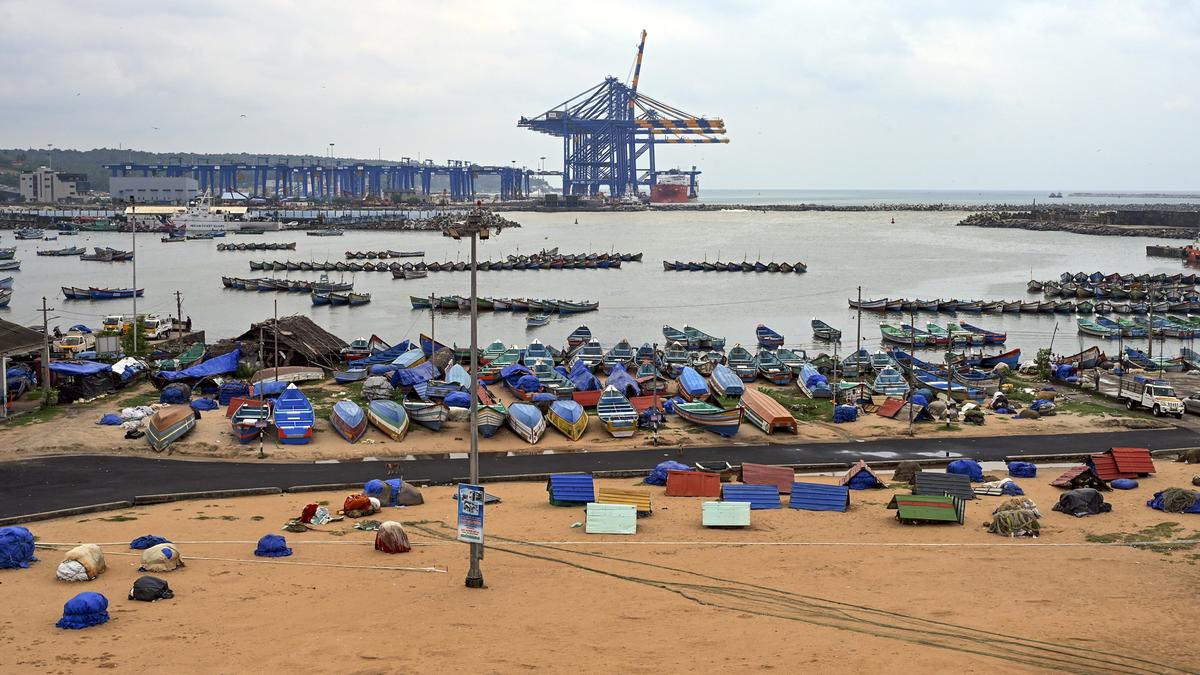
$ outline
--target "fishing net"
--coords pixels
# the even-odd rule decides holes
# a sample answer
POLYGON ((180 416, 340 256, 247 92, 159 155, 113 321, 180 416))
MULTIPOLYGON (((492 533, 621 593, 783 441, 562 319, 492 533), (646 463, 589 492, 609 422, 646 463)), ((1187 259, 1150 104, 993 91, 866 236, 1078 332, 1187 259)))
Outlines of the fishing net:
POLYGON ((913 461, 902 461, 897 467, 893 473, 893 482, 912 484, 915 478, 916 473, 923 471, 918 462, 913 461))
POLYGON ((1191 509, 1200 497, 1200 493, 1183 488, 1168 488, 1162 492, 1162 510, 1166 512, 1181 513, 1191 509))

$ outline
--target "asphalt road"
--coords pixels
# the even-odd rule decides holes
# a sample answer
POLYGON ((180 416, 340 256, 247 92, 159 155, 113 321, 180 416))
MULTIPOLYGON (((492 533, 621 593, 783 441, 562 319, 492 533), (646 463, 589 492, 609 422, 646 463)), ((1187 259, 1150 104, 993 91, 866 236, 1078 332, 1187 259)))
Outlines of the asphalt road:
MULTIPOLYGON (((301 485, 362 482, 387 476, 382 461, 317 464, 224 462, 95 455, 81 455, 0 462, 0 518, 115 501, 127 501, 138 495, 264 487, 286 488, 301 485)), ((1113 445, 1159 449, 1200 446, 1200 434, 1184 429, 1108 433, 933 439, 894 439, 860 442, 754 446, 738 445, 585 453, 510 456, 486 454, 480 457, 481 478, 526 474, 612 470, 648 470, 668 459, 688 463, 725 460, 732 463, 795 464, 850 463, 860 458, 870 461, 937 458, 959 456, 984 461, 1019 455, 1053 454, 1102 451, 1113 445)), ((419 459, 400 463, 403 479, 450 483, 468 476, 467 459, 419 459)))

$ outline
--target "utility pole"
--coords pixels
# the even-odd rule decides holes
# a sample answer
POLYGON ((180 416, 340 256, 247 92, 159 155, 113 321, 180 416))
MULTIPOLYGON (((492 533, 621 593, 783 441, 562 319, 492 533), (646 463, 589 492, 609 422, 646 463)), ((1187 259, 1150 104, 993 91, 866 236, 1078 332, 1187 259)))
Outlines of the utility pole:
POLYGON ((278 302, 276 298, 274 301, 274 323, 273 327, 274 341, 273 351, 274 373, 274 380, 278 383, 278 372, 279 366, 278 361, 279 357, 278 342, 279 333, 278 318, 278 302))
POLYGON ((861 328, 862 310, 861 306, 862 302, 862 287, 858 286, 857 290, 858 294, 857 303, 857 329, 856 346, 854 354, 856 368, 859 364, 859 355, 862 348, 862 337, 861 328))
MULTIPOLYGON (((48 400, 49 390, 49 374, 50 342, 48 328, 48 313, 54 309, 47 307, 47 299, 43 295, 42 302, 42 308, 40 311, 43 315, 43 342, 41 372, 43 395, 43 400, 48 400)), ((7 384, 5 381, 5 392, 7 396, 7 384)))
POLYGON ((182 330, 183 319, 182 318, 182 298, 181 291, 176 290, 174 294, 176 298, 177 310, 177 328, 182 330))
POLYGON ((129 198, 132 248, 132 297, 133 309, 132 330, 133 334, 132 343, 132 354, 129 356, 136 356, 138 348, 138 332, 137 295, 138 297, 137 280, 136 229, 137 225, 135 215, 135 198, 132 194, 129 198))
POLYGON ((435 328, 437 305, 437 301, 433 292, 431 292, 430 297, 431 321, 431 332, 430 336, 431 348, 430 358, 435 350, 436 338, 435 328))

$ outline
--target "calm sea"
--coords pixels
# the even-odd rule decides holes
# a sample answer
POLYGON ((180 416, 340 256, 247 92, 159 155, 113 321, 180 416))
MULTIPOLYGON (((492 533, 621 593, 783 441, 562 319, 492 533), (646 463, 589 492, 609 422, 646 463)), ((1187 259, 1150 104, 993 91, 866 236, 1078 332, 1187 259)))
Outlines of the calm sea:
MULTIPOLYGON (((845 331, 842 352, 853 346, 857 317, 846 304, 861 285, 863 297, 1023 299, 1029 277, 1056 278, 1062 271, 1179 272, 1179 262, 1145 257, 1145 246, 1156 240, 954 227, 964 213, 918 212, 773 212, 719 211, 559 214, 507 213, 521 224, 479 244, 480 255, 491 259, 557 246, 562 252, 613 251, 644 252, 643 263, 627 263, 620 269, 479 272, 480 295, 600 300, 600 312, 554 318, 548 326, 526 330, 524 314, 482 313, 479 339, 525 345, 534 338, 559 346, 577 325, 585 322, 606 346, 626 337, 635 343, 662 341, 662 325, 691 326, 752 346, 755 326, 762 322, 783 333, 791 346, 811 347, 810 318, 820 317, 845 331), (665 272, 662 260, 805 261, 808 274, 665 272)), ((373 303, 360 307, 313 307, 307 295, 236 291, 222 288, 221 276, 262 277, 248 268, 250 259, 342 260, 346 250, 423 249, 427 260, 466 260, 470 246, 432 233, 349 232, 343 237, 318 238, 291 231, 255 236, 227 236, 226 241, 298 241, 296 252, 217 252, 212 240, 164 244, 154 235, 138 235, 138 285, 147 289, 138 311, 175 312, 175 291, 182 291, 183 311, 211 340, 240 334, 253 322, 271 317, 277 299, 279 315, 304 314, 346 340, 375 333, 392 342, 433 330, 442 342, 466 344, 470 333, 466 313, 438 313, 431 329, 431 312, 411 309, 409 296, 467 294, 470 274, 438 272, 418 281, 394 280, 389 273, 332 274, 354 282, 356 290, 373 293, 373 303)), ((2 315, 23 325, 38 322, 42 295, 53 309, 51 325, 96 324, 105 313, 130 313, 130 301, 65 301, 59 286, 130 286, 132 267, 129 263, 99 263, 34 255, 35 249, 72 245, 129 247, 130 234, 96 233, 60 238, 58 242, 15 241, 5 232, 3 245, 16 245, 22 268, 15 276, 13 303, 2 315)), ((989 315, 962 318, 990 329, 1009 331, 1011 345, 1031 349, 1052 342, 1057 352, 1075 351, 1091 342, 1076 335, 1074 316, 989 315)), ((874 349, 879 343, 878 317, 863 316, 864 344, 874 349)), ((316 272, 275 273, 279 277, 317 279, 316 272)), ((952 317, 917 316, 920 323, 952 317)))
POLYGON ((705 189, 701 186, 700 201, 704 203, 757 205, 774 204, 814 204, 838 206, 865 206, 911 204, 984 205, 1006 204, 1011 205, 1025 205, 1034 203, 1058 205, 1065 204, 1199 204, 1200 196, 1195 192, 1157 192, 1152 196, 1072 196, 1072 191, 1058 190, 1063 198, 1048 199, 1051 190, 1002 191, 998 190, 803 190, 705 189))

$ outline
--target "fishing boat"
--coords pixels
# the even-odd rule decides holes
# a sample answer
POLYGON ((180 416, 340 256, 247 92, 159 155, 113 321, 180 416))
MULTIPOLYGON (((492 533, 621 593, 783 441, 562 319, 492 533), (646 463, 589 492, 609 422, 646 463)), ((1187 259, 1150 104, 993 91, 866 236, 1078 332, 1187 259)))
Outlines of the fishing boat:
POLYGON ((911 327, 907 331, 901 328, 890 324, 880 323, 879 327, 883 341, 890 343, 908 346, 923 346, 927 344, 927 333, 922 331, 919 333, 911 327))
POLYGON ((673 378, 678 378, 682 370, 689 362, 689 354, 684 346, 678 343, 671 343, 664 352, 663 360, 666 371, 669 376, 673 378))
POLYGON ((259 400, 243 400, 231 417, 231 427, 234 435, 240 443, 247 444, 262 436, 263 431, 270 425, 271 409, 267 402, 259 400))
POLYGON ((508 423, 510 428, 530 444, 535 444, 540 440, 546 429, 546 421, 539 409, 534 405, 527 403, 515 403, 508 408, 508 423))
POLYGON ((604 354, 601 365, 606 373, 611 373, 615 365, 629 366, 634 360, 635 352, 628 340, 623 339, 604 354))
POLYGON ((890 366, 886 366, 878 372, 876 377, 870 386, 871 390, 877 394, 887 396, 898 398, 904 398, 907 394, 909 390, 909 386, 899 371, 894 367, 890 366))
POLYGON ((386 435, 396 441, 402 441, 407 433, 410 425, 409 417, 403 405, 392 400, 383 399, 369 401, 367 409, 367 417, 370 422, 386 435))
POLYGON ((794 376, 792 369, 784 365, 774 353, 767 349, 760 349, 756 360, 759 374, 772 383, 778 385, 786 385, 790 384, 794 376))
POLYGON ((158 370, 175 371, 183 369, 203 359, 206 353, 206 346, 202 343, 196 343, 191 345, 182 353, 175 357, 156 361, 154 364, 158 370))
POLYGON ((332 376, 337 384, 348 384, 360 381, 365 380, 369 373, 368 368, 364 367, 352 367, 344 371, 335 371, 332 376))
POLYGON ((585 325, 581 325, 574 330, 567 338, 567 344, 570 349, 575 349, 588 342, 592 339, 592 331, 585 325))
POLYGON ((598 310, 599 302, 587 301, 578 302, 574 301, 554 300, 547 303, 552 303, 552 307, 547 307, 546 310, 557 310, 560 314, 579 313, 598 310))
POLYGON ((959 324, 962 328, 976 335, 982 336, 985 345, 1000 345, 1005 343, 1007 338, 1007 334, 988 330, 968 323, 960 320, 959 324))
POLYGON ((691 366, 685 366, 682 370, 678 378, 679 393, 685 399, 689 401, 698 400, 703 400, 709 397, 710 392, 703 376, 691 366))
POLYGON ((95 300, 126 299, 136 296, 141 298, 144 293, 144 289, 140 289, 118 288, 88 288, 88 299, 95 300))
POLYGON ((742 408, 738 406, 728 410, 706 403, 697 401, 688 403, 678 403, 674 405, 674 411, 680 418, 698 425, 707 430, 728 438, 736 434, 740 426, 742 415, 742 408))
POLYGON ((26 227, 14 230, 14 238, 20 240, 25 240, 42 239, 44 236, 44 232, 41 228, 26 227))
POLYGON ((251 385, 255 385, 272 381, 288 382, 317 381, 325 379, 325 372, 321 367, 307 366, 280 366, 260 369, 253 374, 249 381, 251 385))
POLYGON ((613 437, 622 438, 632 436, 636 430, 638 415, 634 405, 618 390, 612 386, 606 386, 602 392, 597 403, 597 416, 604 424, 606 429, 613 437))
POLYGON ((1077 329, 1080 334, 1107 339, 1114 339, 1121 336, 1121 332, 1119 327, 1108 327, 1087 319, 1081 318, 1077 318, 1077 329))
POLYGON ((554 358, 544 344, 540 341, 535 339, 525 349, 521 359, 522 364, 532 370, 537 364, 546 364, 552 368, 554 364, 554 358))
POLYGON ((888 311, 888 305, 889 301, 886 297, 882 299, 858 301, 854 299, 848 299, 850 309, 858 309, 865 311, 883 312, 888 311))
POLYGON ((731 408, 737 406, 746 389, 743 381, 728 365, 719 364, 714 367, 713 372, 709 380, 715 402, 723 408, 731 408))
POLYGON ((493 397, 486 387, 481 384, 477 389, 478 405, 476 416, 476 423, 480 435, 486 438, 491 438, 507 419, 508 413, 507 408, 504 403, 493 397))
POLYGON ((819 319, 813 318, 811 322, 812 331, 815 338, 828 341, 839 341, 842 336, 842 332, 823 321, 819 319))
POLYGON ((313 407, 305 395, 293 383, 289 383, 277 399, 274 410, 274 419, 279 441, 285 444, 305 444, 311 441, 315 419, 313 407))
POLYGON ((728 366, 732 371, 736 375, 744 382, 751 382, 757 377, 758 371, 758 364, 753 354, 744 348, 739 344, 730 350, 727 358, 728 366))
POLYGON ((1073 355, 1061 357, 1055 361, 1059 364, 1069 364, 1074 365, 1080 370, 1084 370, 1096 368, 1106 360, 1105 354, 1097 347, 1093 346, 1073 355))
POLYGON ((348 300, 350 306, 360 306, 371 302, 371 293, 357 293, 351 292, 347 294, 348 300))
POLYGON ((766 349, 774 349, 782 346, 784 342, 784 337, 780 334, 768 327, 762 324, 758 324, 756 328, 756 335, 759 346, 766 349))
POLYGON ((987 343, 986 337, 981 334, 973 332, 953 323, 948 323, 946 327, 946 331, 952 344, 963 345, 981 346, 987 343))
POLYGON ((956 401, 964 401, 968 399, 980 399, 983 395, 982 391, 952 381, 948 382, 943 375, 913 367, 911 372, 916 384, 921 387, 929 388, 936 393, 947 394, 956 401))
POLYGON ((683 346, 688 347, 688 340, 684 332, 674 328, 668 325, 664 325, 662 330, 664 337, 668 344, 678 343, 683 346))
POLYGON ((0 260, 12 260, 15 256, 16 251, 16 247, 0 247, 0 260))
POLYGON ((802 367, 796 379, 798 387, 808 397, 813 399, 828 398, 832 398, 832 392, 827 378, 819 373, 816 367, 809 363, 805 363, 802 367))
POLYGON ((798 373, 801 366, 808 360, 805 350, 794 350, 781 348, 775 351, 775 355, 784 366, 790 369, 794 373, 798 373))
POLYGON ((348 442, 353 444, 360 440, 366 432, 368 423, 366 415, 360 406, 352 401, 343 400, 334 404, 330 413, 330 421, 334 431, 348 442))
POLYGON ((726 342, 724 338, 712 336, 692 326, 685 325, 683 331, 686 341, 687 346, 691 349, 720 350, 724 349, 726 342))
POLYGON ((798 425, 796 419, 783 405, 767 394, 754 388, 748 388, 742 396, 741 401, 745 419, 753 425, 768 434, 772 434, 776 431, 789 431, 794 434, 798 433, 798 425))
POLYGON ((538 327, 547 325, 550 321, 550 316, 546 314, 529 314, 526 319, 526 327, 538 327))
POLYGON ((1185 368, 1182 360, 1161 356, 1152 357, 1141 351, 1127 346, 1124 350, 1124 361, 1131 366, 1149 371, 1180 372, 1185 368))
POLYGON ((41 256, 52 256, 56 257, 75 256, 79 256, 86 253, 86 248, 73 246, 59 249, 45 249, 36 251, 36 255, 41 256))
POLYGON ((652 362, 643 362, 639 365, 634 377, 639 387, 643 393, 664 393, 668 390, 669 383, 660 373, 656 365, 652 362))
MULTIPOLYGON (((926 331, 932 338, 934 344, 940 346, 968 344, 970 340, 970 334, 965 331, 957 331, 953 334, 939 324, 931 322, 927 322, 926 331)), ((982 337, 978 343, 982 344, 982 337)))
POLYGON ((146 437, 151 447, 158 452, 162 452, 172 443, 193 429, 196 424, 196 418, 194 412, 189 406, 172 406, 160 409, 149 418, 146 429, 146 437))
POLYGON ((411 420, 434 431, 439 431, 448 417, 448 410, 446 406, 438 402, 420 400, 416 401, 404 400, 403 405, 411 420))
POLYGON ((572 400, 559 399, 551 403, 545 417, 549 423, 573 441, 578 441, 586 430, 589 418, 582 405, 572 400))

